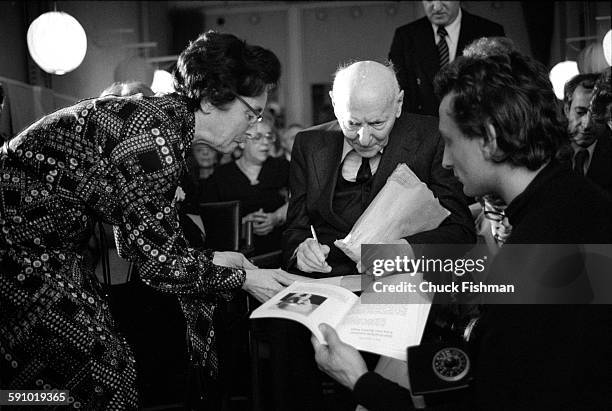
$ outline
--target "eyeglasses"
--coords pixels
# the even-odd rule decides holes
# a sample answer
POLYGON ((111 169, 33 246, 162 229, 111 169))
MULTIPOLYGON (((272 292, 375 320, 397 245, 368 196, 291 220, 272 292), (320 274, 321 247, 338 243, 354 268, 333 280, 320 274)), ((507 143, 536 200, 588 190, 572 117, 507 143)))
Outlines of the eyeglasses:
POLYGON ((492 221, 500 222, 504 220, 506 216, 505 215, 504 211, 485 210, 484 213, 485 218, 492 221))
POLYGON ((270 132, 265 134, 261 133, 250 134, 246 133, 244 137, 248 140, 251 141, 259 142, 263 139, 267 140, 267 142, 272 143, 276 142, 277 138, 276 134, 270 132))
POLYGON ((256 110, 248 103, 241 97, 237 94, 235 92, 231 91, 231 93, 249 109, 252 113, 247 113, 248 120, 250 124, 254 124, 262 121, 263 119, 263 110, 259 111, 256 110))

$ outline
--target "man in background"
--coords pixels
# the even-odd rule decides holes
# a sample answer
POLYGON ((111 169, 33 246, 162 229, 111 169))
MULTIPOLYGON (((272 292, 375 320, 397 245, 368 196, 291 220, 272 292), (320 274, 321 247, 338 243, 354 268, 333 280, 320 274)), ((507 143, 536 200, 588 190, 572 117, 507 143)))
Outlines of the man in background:
POLYGON ((405 91, 404 111, 421 114, 437 116, 439 101, 434 94, 433 80, 437 72, 455 59, 470 42, 481 37, 498 36, 505 36, 503 26, 486 19, 469 13, 460 7, 460 1, 422 1, 423 6, 426 16, 413 22, 398 28, 395 33, 389 54, 389 58, 397 70, 401 89, 405 91))
POLYGON ((610 130, 606 123, 606 117, 604 113, 594 113, 591 102, 594 96, 594 86, 600 74, 594 73, 580 74, 574 77, 566 83, 564 93, 564 112, 568 120, 568 133, 573 151, 572 168, 580 174, 585 176, 605 191, 607 195, 612 197, 612 140, 610 136, 610 130))

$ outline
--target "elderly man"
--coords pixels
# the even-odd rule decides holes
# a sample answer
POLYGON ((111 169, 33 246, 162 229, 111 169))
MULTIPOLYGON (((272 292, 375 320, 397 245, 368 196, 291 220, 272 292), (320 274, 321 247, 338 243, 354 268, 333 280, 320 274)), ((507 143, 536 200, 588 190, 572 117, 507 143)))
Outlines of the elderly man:
POLYGON ((433 80, 438 70, 454 60, 470 42, 481 37, 498 36, 505 36, 503 26, 486 19, 469 13, 461 8, 459 1, 422 1, 423 8, 426 16, 413 22, 398 28, 395 33, 389 53, 389 57, 398 71, 398 76, 401 88, 407 92, 403 110, 416 113, 437 116, 439 100, 435 97, 433 87, 433 80))
MULTIPOLYGON (((445 143, 443 165, 451 170, 462 183, 465 195, 478 196, 494 193, 507 203, 506 213, 514 230, 491 264, 487 280, 493 282, 508 273, 516 282, 539 276, 545 264, 557 255, 550 255, 551 248, 537 246, 542 244, 563 248, 571 245, 612 243, 612 216, 609 212, 611 204, 598 189, 556 161, 557 154, 566 141, 565 132, 556 112, 556 100, 544 66, 516 52, 486 57, 462 57, 445 69, 436 80, 437 93, 442 99, 439 109, 441 134, 445 143), (527 245, 530 258, 518 258, 513 245, 527 245)), ((612 402, 612 371, 605 359, 612 357, 612 312, 608 306, 579 304, 521 305, 490 304, 485 306, 476 332, 479 336, 474 344, 473 388, 462 402, 427 409, 478 410, 584 410, 607 409, 612 402)), ((411 408, 411 392, 368 370, 360 354, 352 347, 342 342, 330 326, 320 325, 328 345, 322 345, 313 337, 317 363, 326 372, 351 390, 356 401, 373 411, 407 410, 411 408)), ((582 272, 583 266, 557 265, 546 281, 555 287, 582 272)))
POLYGON ((595 83, 600 75, 593 73, 581 74, 574 77, 566 83, 564 93, 564 112, 568 120, 568 131, 573 152, 572 166, 574 170, 585 176, 606 191, 608 195, 612 197, 612 141, 604 113, 593 113, 591 102, 593 98, 595 83))
MULTIPOLYGON (((451 215, 436 229, 405 238, 419 255, 427 250, 419 249, 421 244, 469 244, 475 242, 475 228, 458 181, 441 165, 443 149, 435 118, 405 113, 401 110, 404 94, 400 89, 393 68, 371 61, 361 61, 340 69, 336 75, 330 95, 337 120, 304 130, 297 135, 293 149, 290 173, 290 186, 291 194, 287 219, 288 227, 283 236, 284 263, 289 269, 298 270, 312 277, 338 276, 357 273, 356 264, 333 244, 335 240, 345 237, 360 216, 383 186, 398 164, 406 163, 429 188, 451 215), (318 242, 312 238, 310 225, 316 230, 318 242)), ((269 327, 267 338, 273 339, 276 334, 283 334, 274 345, 274 352, 290 352, 292 357, 291 368, 285 361, 275 367, 275 377, 285 385, 277 387, 291 402, 276 409, 322 409, 321 384, 306 329, 292 322, 269 327)))
POLYGON ((475 239, 474 225, 461 191, 461 186, 441 164, 443 145, 438 132, 436 119, 401 112, 404 94, 400 89, 392 68, 373 61, 361 61, 340 69, 337 73, 330 95, 337 120, 305 130, 297 135, 293 150, 290 178, 291 195, 288 212, 288 227, 283 236, 284 261, 290 269, 297 269, 314 277, 337 276, 357 273, 355 263, 333 244, 335 240, 345 237, 357 220, 386 182, 398 163, 406 163, 429 188, 451 214, 437 229, 416 234, 405 239, 411 244, 455 243, 473 243, 475 239), (311 224, 318 235, 318 242, 311 237, 311 224))

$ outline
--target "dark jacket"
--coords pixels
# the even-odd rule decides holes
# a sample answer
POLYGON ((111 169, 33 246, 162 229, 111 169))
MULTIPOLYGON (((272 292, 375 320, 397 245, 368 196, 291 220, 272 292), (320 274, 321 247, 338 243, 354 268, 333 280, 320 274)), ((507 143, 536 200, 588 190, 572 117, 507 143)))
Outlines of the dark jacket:
MULTIPOLYGON (((356 274, 355 264, 332 244, 335 240, 344 238, 351 230, 353 222, 347 221, 343 215, 335 212, 332 203, 340 169, 344 137, 336 120, 304 131, 297 135, 293 149, 290 170, 290 186, 291 192, 287 220, 287 229, 283 236, 283 262, 290 268, 295 261, 291 258, 298 245, 311 236, 310 225, 314 226, 320 242, 329 246, 331 250, 327 262, 333 267, 330 276, 356 274)), ((475 243, 475 228, 463 195, 461 185, 449 170, 442 168, 443 143, 437 129, 437 118, 404 113, 396 122, 391 132, 377 171, 374 176, 367 204, 376 196, 398 164, 406 163, 422 182, 428 185, 440 202, 451 214, 438 228, 411 236, 406 239, 410 244, 457 243, 475 243)))
MULTIPOLYGON (((606 359, 612 357, 612 311, 609 305, 568 305, 486 305, 477 330, 482 335, 477 346, 473 390, 466 403, 445 405, 427 409, 478 410, 583 410, 608 409, 612 401, 612 372, 606 359)), ((539 244, 612 244, 612 216, 609 212, 610 203, 599 190, 585 179, 556 164, 551 164, 542 170, 525 190, 511 202, 506 211, 513 228, 512 234, 492 264, 490 276, 507 269, 509 244, 539 244)), ((382 410, 388 411, 410 409, 412 404, 409 391, 370 371, 359 379, 353 391, 357 401, 371 411, 382 410)), ((515 276, 539 275, 537 261, 549 261, 550 255, 540 254, 536 251, 528 259, 514 260, 512 271, 515 276)))
MULTIPOLYGON (((439 69, 439 57, 431 24, 426 16, 396 29, 388 57, 393 63, 397 71, 400 87, 405 91, 403 111, 438 116, 439 100, 434 96, 433 80, 439 69)), ((469 13, 462 9, 462 17, 456 57, 460 56, 463 49, 474 40, 482 37, 497 36, 504 36, 504 30, 502 26, 489 20, 469 13)))

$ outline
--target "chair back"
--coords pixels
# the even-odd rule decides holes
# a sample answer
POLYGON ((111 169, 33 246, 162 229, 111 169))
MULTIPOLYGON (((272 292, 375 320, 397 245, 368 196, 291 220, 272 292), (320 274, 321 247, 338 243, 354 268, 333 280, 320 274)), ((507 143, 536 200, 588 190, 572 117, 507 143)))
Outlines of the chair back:
POLYGON ((206 233, 205 248, 213 249, 217 251, 238 251, 240 247, 240 203, 237 199, 236 201, 226 201, 220 202, 200 203, 199 210, 206 233))

